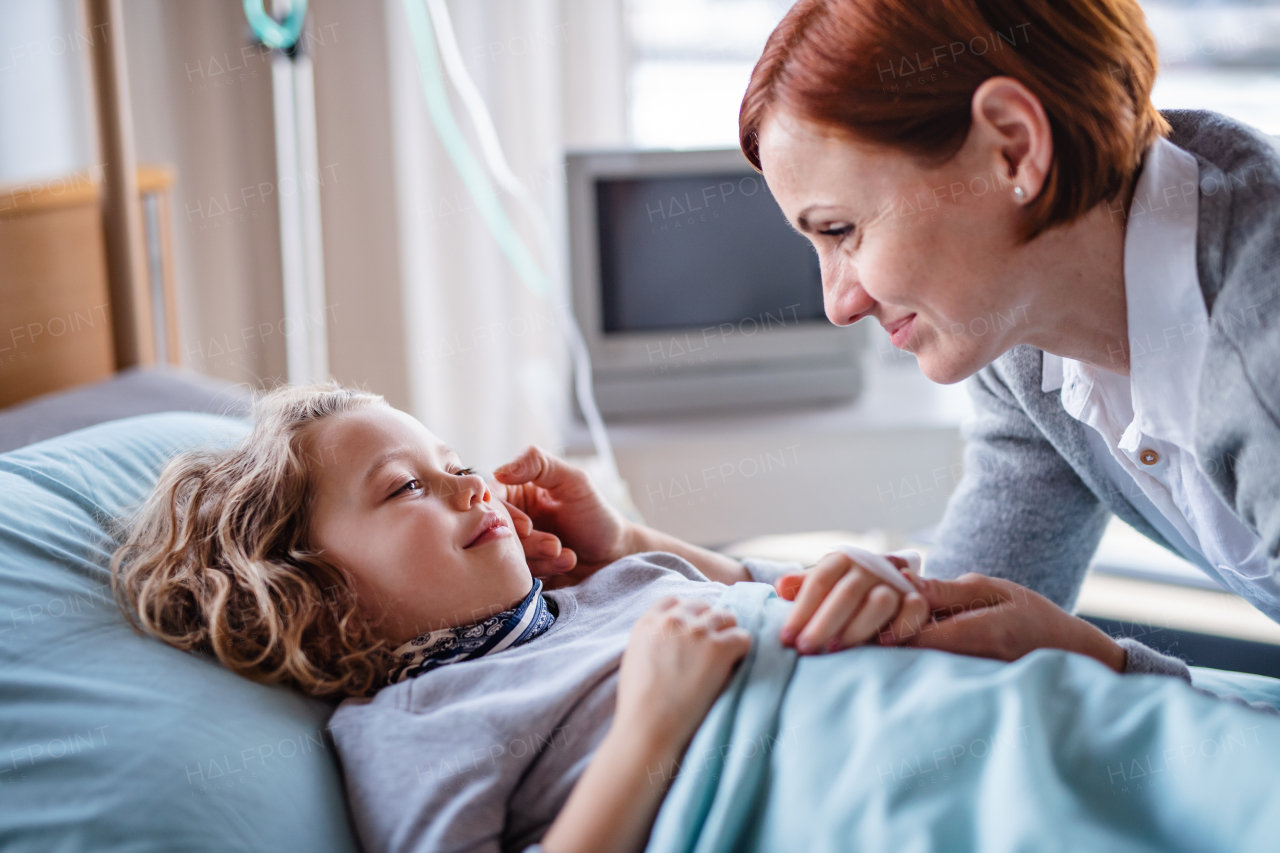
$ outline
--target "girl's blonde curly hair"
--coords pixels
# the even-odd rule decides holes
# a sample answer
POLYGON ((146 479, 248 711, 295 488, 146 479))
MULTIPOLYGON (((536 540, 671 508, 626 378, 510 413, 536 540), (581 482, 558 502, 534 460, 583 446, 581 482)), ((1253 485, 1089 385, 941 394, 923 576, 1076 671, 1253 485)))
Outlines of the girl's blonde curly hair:
POLYGON ((177 456, 166 465, 151 496, 128 524, 126 538, 111 560, 115 597, 135 628, 181 650, 209 649, 229 670, 262 683, 287 683, 315 696, 334 697, 363 694, 378 686, 391 664, 390 651, 360 610, 349 575, 311 546, 308 533, 310 493, 308 428, 330 416, 385 402, 382 397, 330 384, 280 388, 257 399, 252 433, 238 445, 225 450, 198 450, 177 456))

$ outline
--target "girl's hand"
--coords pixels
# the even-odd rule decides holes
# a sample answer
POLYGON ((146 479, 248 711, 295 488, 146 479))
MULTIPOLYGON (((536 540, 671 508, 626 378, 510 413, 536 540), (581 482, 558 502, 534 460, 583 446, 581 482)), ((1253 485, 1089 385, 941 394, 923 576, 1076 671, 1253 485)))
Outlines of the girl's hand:
POLYGON ((1096 626, 1066 612, 1045 597, 1016 583, 975 573, 970 573, 953 580, 928 579, 916 581, 936 620, 909 640, 910 645, 1011 661, 1037 648, 1057 648, 1091 656, 1118 672, 1124 672, 1127 655, 1124 649, 1096 626))
MULTIPOLYGON (((797 602, 779 634, 783 645, 793 645, 802 654, 839 651, 878 638, 882 644, 899 644, 914 636, 930 622, 930 609, 924 598, 918 591, 905 596, 844 554, 836 552, 826 555, 812 568, 802 573, 785 575, 777 581, 776 587, 780 597, 797 602)), ((896 557, 887 557, 902 570, 907 562, 896 557)), ((903 574, 916 585, 918 579, 910 571, 903 574)))
POLYGON ((549 853, 595 853, 603 850, 629 853, 643 849, 681 753, 725 684, 734 665, 750 649, 750 633, 736 626, 733 615, 702 602, 667 597, 650 608, 635 624, 621 664, 614 721, 559 814, 542 839, 542 847, 549 853))
POLYGON ((635 624, 621 664, 614 729, 634 732, 661 750, 679 749, 687 743, 724 687, 735 664, 746 654, 752 641, 749 632, 736 626, 734 615, 703 602, 666 597, 649 609, 635 624))

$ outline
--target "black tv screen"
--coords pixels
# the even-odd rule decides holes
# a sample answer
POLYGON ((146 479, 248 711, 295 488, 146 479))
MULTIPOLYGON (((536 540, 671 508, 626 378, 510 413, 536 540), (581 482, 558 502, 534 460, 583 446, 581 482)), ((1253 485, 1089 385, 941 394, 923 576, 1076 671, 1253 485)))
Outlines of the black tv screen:
POLYGON ((706 327, 726 323, 740 324, 752 318, 764 325, 785 316, 785 325, 824 319, 819 263, 812 245, 791 228, 760 175, 737 172, 621 179, 597 179, 596 183, 604 332, 608 333, 706 327))

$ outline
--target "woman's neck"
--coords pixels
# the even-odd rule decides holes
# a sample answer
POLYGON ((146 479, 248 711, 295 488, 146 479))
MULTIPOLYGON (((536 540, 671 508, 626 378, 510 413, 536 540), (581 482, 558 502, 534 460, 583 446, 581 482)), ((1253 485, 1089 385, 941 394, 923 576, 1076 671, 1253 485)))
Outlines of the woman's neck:
POLYGON ((1034 309, 1025 342, 1045 351, 1083 362, 1119 375, 1129 375, 1128 319, 1124 270, 1125 222, 1134 183, 1132 179, 1115 201, 1101 203, 1079 220, 1047 231, 1028 244, 1028 268, 1035 270, 1029 282, 1034 309))

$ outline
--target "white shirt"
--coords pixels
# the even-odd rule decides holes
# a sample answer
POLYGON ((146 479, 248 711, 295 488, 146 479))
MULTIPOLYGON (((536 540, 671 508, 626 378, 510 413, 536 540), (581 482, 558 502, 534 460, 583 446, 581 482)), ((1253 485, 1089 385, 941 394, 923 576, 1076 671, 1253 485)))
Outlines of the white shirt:
POLYGON ((1117 487, 1145 517, 1194 563, 1255 603, 1280 601, 1280 585, 1271 577, 1260 537, 1230 510, 1198 466, 1194 446, 1194 420, 1201 370, 1209 338, 1209 318, 1197 276, 1196 249, 1198 202, 1198 166, 1194 156, 1161 138, 1150 147, 1136 187, 1125 235, 1124 274, 1128 320, 1130 377, 1124 376, 1045 352, 1041 389, 1047 392, 1060 389, 1065 411, 1088 426, 1095 455, 1117 487))

